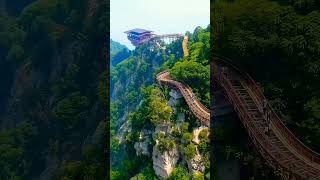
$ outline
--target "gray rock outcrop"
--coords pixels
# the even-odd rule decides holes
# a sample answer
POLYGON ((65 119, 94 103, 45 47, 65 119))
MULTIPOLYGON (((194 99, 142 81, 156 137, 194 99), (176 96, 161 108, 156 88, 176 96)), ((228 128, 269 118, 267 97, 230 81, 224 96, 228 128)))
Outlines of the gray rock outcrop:
POLYGON ((204 173, 205 169, 204 162, 202 157, 199 153, 197 148, 197 153, 191 160, 187 161, 189 171, 193 174, 196 173, 204 173))
POLYGON ((154 146, 153 149, 153 157, 152 155, 153 163, 153 168, 155 172, 159 179, 163 179, 168 177, 176 166, 177 163, 179 158, 179 154, 178 149, 177 147, 169 151, 166 151, 162 153, 158 150, 157 146, 154 146))
POLYGON ((150 156, 149 147, 150 141, 150 137, 148 136, 149 132, 145 131, 141 132, 140 131, 139 142, 135 142, 134 147, 136 151, 137 156, 141 155, 150 156))

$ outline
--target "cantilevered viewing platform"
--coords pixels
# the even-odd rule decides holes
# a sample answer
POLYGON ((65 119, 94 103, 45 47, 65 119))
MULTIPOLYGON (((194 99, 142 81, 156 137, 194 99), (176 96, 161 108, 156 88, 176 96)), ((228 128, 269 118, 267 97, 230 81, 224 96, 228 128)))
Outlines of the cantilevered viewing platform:
POLYGON ((138 46, 145 42, 145 41, 149 40, 156 35, 153 32, 153 31, 143 29, 135 28, 137 29, 133 29, 125 32, 126 33, 128 38, 134 46, 138 46))

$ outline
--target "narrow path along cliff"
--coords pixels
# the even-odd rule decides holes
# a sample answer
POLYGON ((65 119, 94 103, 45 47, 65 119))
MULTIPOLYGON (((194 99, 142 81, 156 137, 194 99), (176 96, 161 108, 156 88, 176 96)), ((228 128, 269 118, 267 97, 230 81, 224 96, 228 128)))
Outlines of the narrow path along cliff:
MULTIPOLYGON (((282 122, 273 110, 268 104, 266 110, 262 110, 262 103, 266 100, 260 88, 252 78, 246 73, 241 71, 226 60, 217 58, 214 63, 214 73, 215 82, 219 83, 223 89, 226 96, 234 108, 245 127, 254 144, 261 155, 265 160, 269 166, 273 168, 274 173, 285 179, 320 179, 320 155, 310 149, 297 139, 294 135, 282 122), (263 111, 268 111, 270 115, 266 116, 263 111)), ((210 126, 210 112, 194 95, 191 88, 187 85, 172 79, 168 71, 164 71, 159 73, 156 77, 159 84, 163 84, 180 91, 192 112, 203 125, 210 126)), ((185 57, 190 54, 187 47, 188 37, 185 37, 182 44, 183 51, 185 57)))
MULTIPOLYGON (((164 71, 157 74, 156 78, 159 84, 163 84, 173 88, 179 90, 182 95, 187 103, 190 109, 196 117, 200 120, 201 124, 206 126, 210 126, 210 110, 203 105, 195 96, 191 89, 188 85, 178 82, 174 80, 170 77, 170 73, 168 71, 164 71)), ((183 52, 185 57, 189 56, 189 51, 187 46, 188 44, 188 38, 189 37, 185 36, 182 44, 183 52)))

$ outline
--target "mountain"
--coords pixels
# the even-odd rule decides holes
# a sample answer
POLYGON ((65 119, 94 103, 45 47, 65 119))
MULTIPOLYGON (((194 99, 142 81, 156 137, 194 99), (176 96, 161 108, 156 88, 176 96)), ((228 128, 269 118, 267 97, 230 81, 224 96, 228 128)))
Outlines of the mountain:
POLYGON ((20 4, 16 1, 7 1, 5 8, 8 13, 0 18, 0 78, 1 82, 0 93, 0 179, 85 179, 89 177, 95 179, 105 179, 102 162, 103 158, 104 134, 105 121, 107 113, 105 93, 107 93, 107 75, 108 64, 105 59, 105 36, 107 29, 104 19, 109 18, 104 9, 108 3, 107 1, 85 0, 76 1, 70 0, 45 0, 31 1, 25 0, 20 4))
POLYGON ((208 157, 208 129, 204 128, 200 128, 198 121, 189 109, 184 100, 180 99, 176 101, 171 98, 170 94, 171 88, 164 86, 160 86, 156 80, 156 74, 167 69, 175 80, 188 84, 193 90, 196 97, 204 104, 209 107, 210 98, 209 87, 210 82, 209 77, 209 28, 205 29, 198 27, 193 33, 187 32, 186 35, 189 36, 189 41, 190 57, 184 57, 182 47, 182 38, 167 44, 162 41, 152 44, 147 43, 139 47, 132 51, 131 56, 119 63, 111 69, 111 80, 110 85, 111 105, 110 109, 111 117, 110 121, 111 137, 111 179, 153 179, 160 178, 179 179, 204 178, 204 174, 208 179, 210 175, 208 172, 210 164, 208 157), (202 136, 201 140, 197 146, 191 142, 194 131, 201 132, 202 136))
POLYGON ((119 63, 125 59, 126 59, 130 56, 131 52, 127 47, 123 45, 118 42, 114 41, 111 38, 110 40, 110 58, 112 67, 117 65, 119 63))
POLYGON ((118 42, 111 39, 110 40, 110 53, 113 55, 123 50, 124 49, 129 49, 124 45, 123 45, 118 42))

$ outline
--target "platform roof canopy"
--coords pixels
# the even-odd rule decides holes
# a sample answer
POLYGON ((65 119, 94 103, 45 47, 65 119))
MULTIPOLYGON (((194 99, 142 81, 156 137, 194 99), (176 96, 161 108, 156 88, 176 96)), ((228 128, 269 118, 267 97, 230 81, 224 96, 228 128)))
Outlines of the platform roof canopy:
POLYGON ((137 28, 124 32, 127 34, 134 34, 138 35, 152 33, 153 31, 142 29, 137 28))

